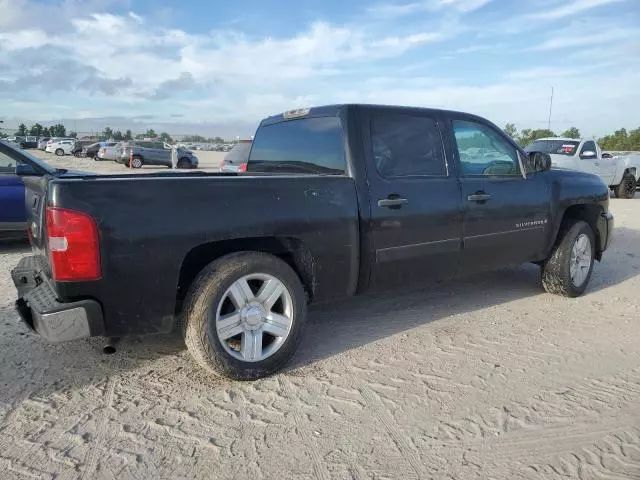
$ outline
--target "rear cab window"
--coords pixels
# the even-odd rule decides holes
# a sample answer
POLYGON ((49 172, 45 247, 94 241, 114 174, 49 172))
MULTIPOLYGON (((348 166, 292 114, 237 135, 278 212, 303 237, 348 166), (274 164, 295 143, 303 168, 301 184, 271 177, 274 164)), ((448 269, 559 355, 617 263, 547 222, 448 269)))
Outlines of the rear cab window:
POLYGON ((574 155, 580 143, 579 141, 575 141, 559 140, 554 139, 552 140, 537 140, 525 147, 525 151, 529 153, 534 151, 543 153, 570 156, 574 155))
POLYGON ((343 131, 340 118, 336 116, 320 116, 292 119, 261 126, 256 133, 249 157, 247 171, 257 173, 281 173, 304 174, 345 175, 347 171, 345 153, 343 131))

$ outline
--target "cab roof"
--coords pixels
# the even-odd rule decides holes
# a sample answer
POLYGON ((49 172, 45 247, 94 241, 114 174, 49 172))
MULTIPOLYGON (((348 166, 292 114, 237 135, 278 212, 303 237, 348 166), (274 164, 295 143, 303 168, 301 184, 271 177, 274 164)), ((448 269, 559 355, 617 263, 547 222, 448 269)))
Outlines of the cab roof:
POLYGON ((372 109, 396 110, 405 112, 411 110, 424 112, 441 113, 451 113, 481 120, 486 122, 487 120, 483 118, 469 113, 458 111, 411 106, 368 104, 334 104, 328 105, 309 107, 286 111, 276 115, 270 116, 262 120, 261 126, 268 125, 298 118, 307 118, 333 116, 339 116, 345 109, 359 109, 363 110, 372 109))

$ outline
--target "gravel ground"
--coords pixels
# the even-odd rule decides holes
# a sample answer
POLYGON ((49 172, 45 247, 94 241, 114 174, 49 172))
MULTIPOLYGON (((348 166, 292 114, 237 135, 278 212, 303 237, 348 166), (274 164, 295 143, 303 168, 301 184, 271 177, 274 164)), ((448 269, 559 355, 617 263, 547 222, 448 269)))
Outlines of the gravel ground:
POLYGON ((247 384, 209 377, 195 366, 179 340, 170 336, 124 340, 114 356, 103 356, 99 339, 51 346, 28 333, 12 306, 15 295, 8 272, 29 249, 19 244, 0 245, 0 470, 2 479, 251 478, 313 479, 426 478, 485 479, 640 478, 640 331, 639 312, 640 224, 636 200, 611 200, 617 224, 614 243, 595 270, 587 294, 575 300, 546 295, 540 287, 537 267, 530 266, 487 273, 442 286, 359 298, 312 310, 306 337, 290 368, 277 376, 247 384))

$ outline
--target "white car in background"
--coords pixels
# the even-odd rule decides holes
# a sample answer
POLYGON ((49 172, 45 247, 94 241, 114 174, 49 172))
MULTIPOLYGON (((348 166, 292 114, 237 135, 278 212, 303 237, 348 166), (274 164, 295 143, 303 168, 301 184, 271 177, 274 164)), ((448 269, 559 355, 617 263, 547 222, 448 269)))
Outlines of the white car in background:
POLYGON ((48 153, 55 153, 57 156, 70 155, 75 145, 75 141, 73 140, 63 139, 65 140, 60 140, 52 142, 53 143, 48 143, 45 151, 48 153))
POLYGON ((562 168, 580 171, 598 175, 607 186, 614 191, 616 198, 634 198, 638 181, 640 177, 640 157, 631 155, 626 157, 614 157, 609 154, 603 155, 600 147, 594 139, 584 139, 580 140, 571 138, 554 137, 538 139, 525 147, 526 152, 536 151, 549 154, 552 161, 552 167, 562 168))

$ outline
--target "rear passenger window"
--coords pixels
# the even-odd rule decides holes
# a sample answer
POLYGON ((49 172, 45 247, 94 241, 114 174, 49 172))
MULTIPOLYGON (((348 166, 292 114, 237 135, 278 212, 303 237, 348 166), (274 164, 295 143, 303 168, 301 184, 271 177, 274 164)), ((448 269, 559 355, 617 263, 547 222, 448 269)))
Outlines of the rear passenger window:
POLYGON ((264 172, 325 174, 338 175, 345 174, 346 168, 342 128, 338 117, 316 117, 285 121, 260 127, 256 133, 249 159, 247 170, 251 172, 264 172))
POLYGON ((430 118, 397 114, 385 115, 373 116, 371 129, 373 154, 377 170, 384 177, 429 176, 447 176, 447 169, 442 140, 438 126, 435 120, 430 118))

